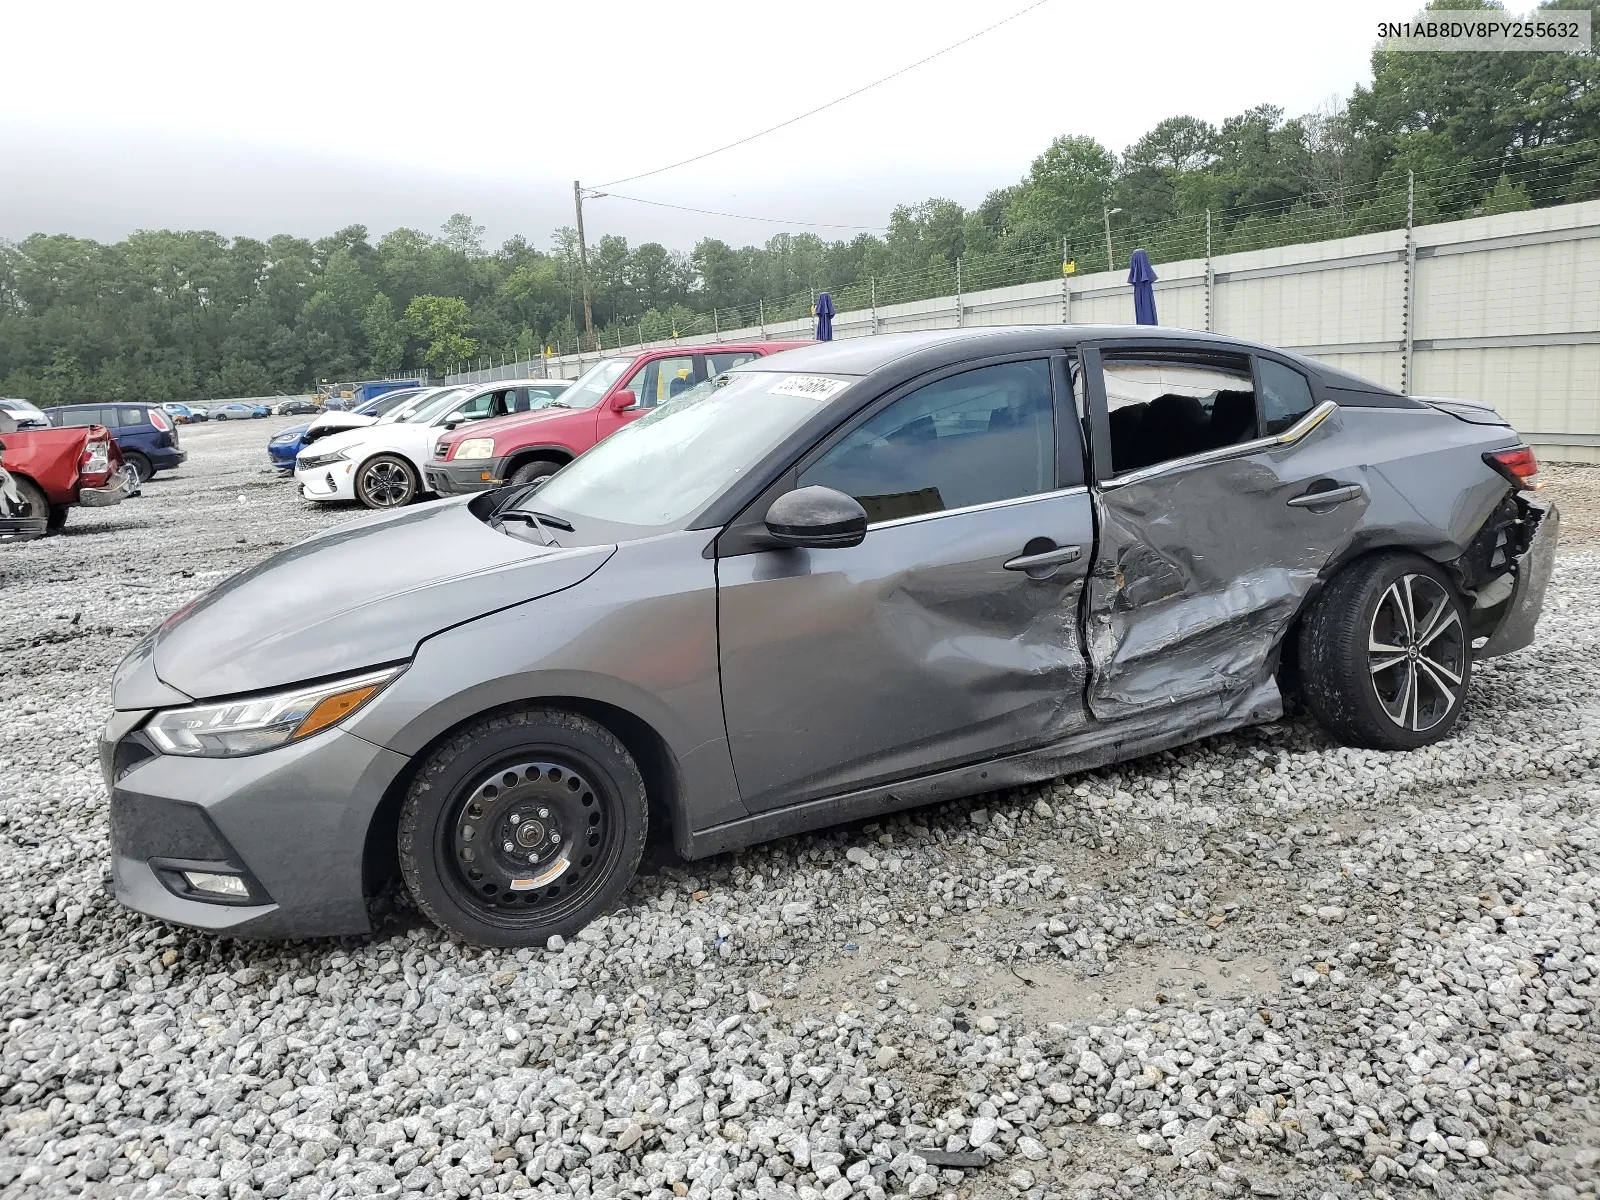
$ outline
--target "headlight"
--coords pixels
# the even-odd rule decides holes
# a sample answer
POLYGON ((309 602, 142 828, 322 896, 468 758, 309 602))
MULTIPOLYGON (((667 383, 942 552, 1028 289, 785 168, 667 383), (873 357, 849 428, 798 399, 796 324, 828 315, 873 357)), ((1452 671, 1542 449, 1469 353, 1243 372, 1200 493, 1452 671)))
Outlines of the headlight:
POLYGON ((297 468, 306 469, 325 467, 344 460, 346 456, 342 450, 328 453, 313 455, 302 454, 296 460, 297 468))
POLYGON ((271 440, 271 444, 277 445, 294 443, 300 440, 303 435, 296 433, 291 434, 286 433, 275 435, 271 440))
POLYGON ((458 445, 455 455, 455 460, 479 460, 493 457, 494 449, 494 443, 492 438, 475 438, 465 440, 458 445))
POLYGON ((166 754, 218 758, 237 757, 261 752, 301 739, 339 723, 368 702, 404 669, 393 668, 328 683, 253 698, 167 710, 159 713, 144 727, 152 741, 166 754))

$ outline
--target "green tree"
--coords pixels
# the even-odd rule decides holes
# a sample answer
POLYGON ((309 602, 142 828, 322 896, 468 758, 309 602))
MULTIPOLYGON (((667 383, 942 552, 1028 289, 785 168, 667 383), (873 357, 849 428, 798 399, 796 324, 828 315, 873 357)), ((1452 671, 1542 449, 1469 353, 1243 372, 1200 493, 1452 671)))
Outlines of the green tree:
POLYGON ((367 358, 372 374, 389 375, 399 371, 403 364, 406 348, 406 333, 395 312, 393 304, 385 294, 378 293, 367 303, 361 318, 361 330, 366 340, 367 358))
POLYGON ((465 335, 472 321, 468 304, 458 297, 425 295, 414 298, 407 306, 404 316, 406 325, 414 338, 426 344, 423 359, 438 372, 443 373, 452 364, 470 359, 478 347, 478 343, 465 335))

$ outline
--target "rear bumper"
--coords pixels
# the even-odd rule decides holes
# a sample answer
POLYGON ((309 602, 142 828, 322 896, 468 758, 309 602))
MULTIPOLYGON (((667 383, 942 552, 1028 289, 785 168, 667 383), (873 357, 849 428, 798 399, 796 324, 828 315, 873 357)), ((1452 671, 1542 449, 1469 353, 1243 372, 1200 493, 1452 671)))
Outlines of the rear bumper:
POLYGON ((120 765, 121 777, 109 782, 113 893, 120 903, 157 919, 223 934, 268 937, 324 936, 363 933, 370 929, 363 878, 367 833, 385 793, 407 762, 406 757, 335 729, 304 743, 234 760, 190 759, 149 753, 148 745, 130 756, 129 741, 142 735, 119 733, 144 714, 117 713, 102 739, 101 756, 109 777, 120 765), (249 896, 233 900, 205 899, 186 884, 184 869, 235 875, 245 880, 249 896))
POLYGON ((430 460, 425 467, 426 488, 442 495, 458 495, 474 493, 500 486, 504 483, 504 470, 508 459, 498 458, 457 461, 430 460))
POLYGON ((1481 659, 1510 653, 1528 646, 1534 640, 1536 624, 1541 614, 1546 591, 1554 566, 1560 521, 1559 512, 1553 502, 1529 500, 1526 507, 1539 515, 1538 523, 1526 551, 1516 562, 1514 590, 1506 611, 1484 645, 1473 657, 1481 659))
POLYGON ((186 461, 188 456, 186 451, 176 448, 164 448, 148 452, 153 467, 158 470, 171 470, 176 468, 186 461))
POLYGON ((131 470, 125 466, 114 475, 104 487, 84 487, 79 489, 78 504, 87 507, 104 507, 118 504, 134 492, 136 477, 131 470))

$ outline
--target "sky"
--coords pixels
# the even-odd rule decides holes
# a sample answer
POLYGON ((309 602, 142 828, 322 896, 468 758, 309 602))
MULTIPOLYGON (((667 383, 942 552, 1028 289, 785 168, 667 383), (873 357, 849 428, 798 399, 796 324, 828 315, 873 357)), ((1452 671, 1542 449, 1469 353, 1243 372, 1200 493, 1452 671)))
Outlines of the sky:
MULTIPOLYGON (((518 233, 540 246, 573 217, 573 179, 595 188, 737 140, 883 77, 1027 7, 1033 0, 859 0, 847 5, 759 4, 746 0, 542 1, 205 0, 56 0, 46 5, 12 1, 4 18, 9 49, 0 119, 0 238, 45 231, 114 240, 137 228, 208 228, 228 236, 324 235, 353 222, 377 235, 404 224, 432 233, 455 211, 485 225, 490 246, 518 233)), ((819 115, 698 163, 621 185, 584 205, 588 241, 609 233, 686 250, 703 235, 741 245, 808 228, 830 240, 885 226, 893 205, 940 195, 973 206, 990 190, 1015 182, 1055 135, 1089 134, 1119 152, 1162 118, 1185 113, 1215 122, 1264 102, 1297 116, 1368 80, 1377 21, 1403 19, 1418 6, 1393 0, 1349 0, 1337 7, 1266 0, 1113 4, 1049 0, 983 36, 819 115), (744 220, 648 206, 622 196, 774 220, 744 220)))

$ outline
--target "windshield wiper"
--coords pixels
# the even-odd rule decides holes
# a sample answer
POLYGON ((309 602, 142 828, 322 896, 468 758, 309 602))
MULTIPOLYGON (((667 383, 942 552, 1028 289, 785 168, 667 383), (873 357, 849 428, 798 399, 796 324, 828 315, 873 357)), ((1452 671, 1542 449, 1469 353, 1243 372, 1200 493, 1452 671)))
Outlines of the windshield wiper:
POLYGON ((512 509, 496 515, 491 524, 497 529, 508 519, 514 518, 527 522, 538 530, 545 545, 557 545, 556 540, 550 532, 551 527, 568 532, 573 531, 574 526, 560 518, 530 510, 512 509))

